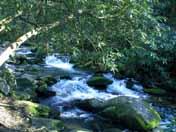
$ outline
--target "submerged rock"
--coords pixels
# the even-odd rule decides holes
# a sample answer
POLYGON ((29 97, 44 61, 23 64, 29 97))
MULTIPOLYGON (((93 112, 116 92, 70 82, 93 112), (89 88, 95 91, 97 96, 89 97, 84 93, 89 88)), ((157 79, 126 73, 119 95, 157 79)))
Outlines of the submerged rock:
POLYGON ((115 123, 119 123, 131 129, 143 131, 146 131, 154 128, 158 126, 160 122, 161 119, 159 115, 149 104, 138 98, 131 97, 127 96, 121 96, 105 101, 104 102, 96 99, 87 100, 79 104, 80 107, 86 110, 95 112, 96 113, 103 117, 111 120, 115 123))
POLYGON ((35 118, 37 117, 31 119, 32 125, 33 127, 37 128, 41 128, 43 126, 50 130, 55 131, 59 131, 64 129, 64 125, 63 122, 62 122, 59 120, 54 119, 42 118, 35 118))
POLYGON ((105 77, 101 76, 95 76, 91 78, 87 81, 87 84, 90 86, 92 86, 98 89, 103 89, 107 87, 107 85, 114 83, 113 82, 113 81, 105 77))

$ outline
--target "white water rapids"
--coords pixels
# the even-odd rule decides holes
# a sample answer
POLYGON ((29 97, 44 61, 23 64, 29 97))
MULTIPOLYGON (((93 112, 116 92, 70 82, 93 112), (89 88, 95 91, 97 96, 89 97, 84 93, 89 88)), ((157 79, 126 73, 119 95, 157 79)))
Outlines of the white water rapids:
MULTIPOLYGON (((51 91, 55 91, 57 92, 57 96, 50 98, 47 102, 52 105, 55 106, 60 106, 64 104, 69 104, 69 102, 72 102, 76 100, 82 100, 94 98, 102 100, 106 100, 119 96, 123 95, 128 96, 132 96, 137 98, 140 97, 144 97, 145 95, 140 92, 129 89, 126 86, 126 80, 119 80, 113 77, 113 75, 109 73, 108 74, 104 74, 105 77, 112 80, 114 82, 110 85, 108 85, 107 89, 103 90, 98 90, 94 88, 87 85, 87 80, 93 75, 85 73, 84 75, 73 77, 72 79, 68 80, 69 79, 64 79, 60 80, 50 88, 51 91)), ((79 71, 78 71, 73 68, 73 64, 70 64, 69 62, 69 58, 64 56, 64 57, 57 55, 59 54, 55 54, 45 58, 45 61, 46 65, 56 67, 65 70, 70 71, 72 75, 75 72, 79 73, 79 71)), ((136 84, 132 87, 136 87, 142 89, 142 86, 136 84)))

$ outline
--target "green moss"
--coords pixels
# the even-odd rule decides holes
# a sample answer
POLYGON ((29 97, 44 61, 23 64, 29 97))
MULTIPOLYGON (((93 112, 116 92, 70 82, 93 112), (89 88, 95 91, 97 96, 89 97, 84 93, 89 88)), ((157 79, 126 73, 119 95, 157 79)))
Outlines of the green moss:
POLYGON ((138 123, 138 125, 133 127, 135 127, 135 129, 136 129, 144 131, 148 131, 149 130, 157 127, 160 123, 160 117, 158 118, 159 117, 155 117, 155 119, 151 120, 143 120, 143 116, 142 118, 140 115, 138 115, 136 116, 134 122, 136 120, 138 123))
POLYGON ((39 104, 28 101, 17 101, 16 104, 17 106, 22 107, 23 107, 27 115, 33 116, 36 117, 48 117, 51 111, 49 107, 39 104))
POLYGON ((47 85, 51 85, 57 82, 57 81, 54 77, 50 76, 43 78, 43 80, 46 84, 47 82, 47 85))
POLYGON ((167 93, 165 90, 158 88, 146 88, 145 87, 144 92, 154 95, 157 95, 162 96, 160 95, 164 96, 165 95, 166 97, 167 93))
POLYGON ((45 84, 40 85, 37 89, 39 92, 46 92, 48 88, 47 84, 43 83, 45 84))
POLYGON ((37 91, 38 90, 40 92, 46 92, 48 88, 48 86, 49 86, 57 82, 57 81, 54 77, 50 76, 42 78, 38 81, 37 85, 38 85, 37 91))
POLYGON ((13 91, 11 95, 12 98, 16 100, 32 100, 32 99, 35 95, 34 94, 32 95, 26 92, 20 91, 13 91))

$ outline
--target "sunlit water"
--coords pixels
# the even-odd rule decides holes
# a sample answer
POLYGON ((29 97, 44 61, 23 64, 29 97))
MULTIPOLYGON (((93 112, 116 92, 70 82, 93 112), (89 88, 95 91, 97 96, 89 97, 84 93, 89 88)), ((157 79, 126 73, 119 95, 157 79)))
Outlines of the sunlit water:
POLYGON ((17 49, 16 54, 19 55, 27 55, 32 53, 30 49, 28 48, 24 48, 26 47, 17 49))
POLYGON ((74 65, 69 63, 70 59, 69 57, 65 56, 59 56, 59 54, 54 54, 50 56, 47 56, 45 59, 45 63, 49 66, 51 66, 59 68, 66 70, 74 71, 72 70, 74 70, 73 67, 74 65))

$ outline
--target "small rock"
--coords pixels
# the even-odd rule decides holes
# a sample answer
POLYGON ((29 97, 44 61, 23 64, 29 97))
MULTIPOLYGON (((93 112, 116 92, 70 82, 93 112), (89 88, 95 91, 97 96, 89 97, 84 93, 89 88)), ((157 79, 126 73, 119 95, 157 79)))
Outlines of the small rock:
POLYGON ((109 85, 113 83, 113 81, 105 77, 101 76, 93 76, 95 77, 91 77, 87 82, 88 85, 91 86, 92 86, 98 89, 103 89, 107 87, 109 85))
POLYGON ((47 98, 52 96, 56 96, 56 92, 48 90, 48 86, 52 85, 58 81, 53 77, 49 76, 48 77, 42 78, 37 82, 38 89, 37 87, 36 92, 38 97, 40 97, 47 98))

